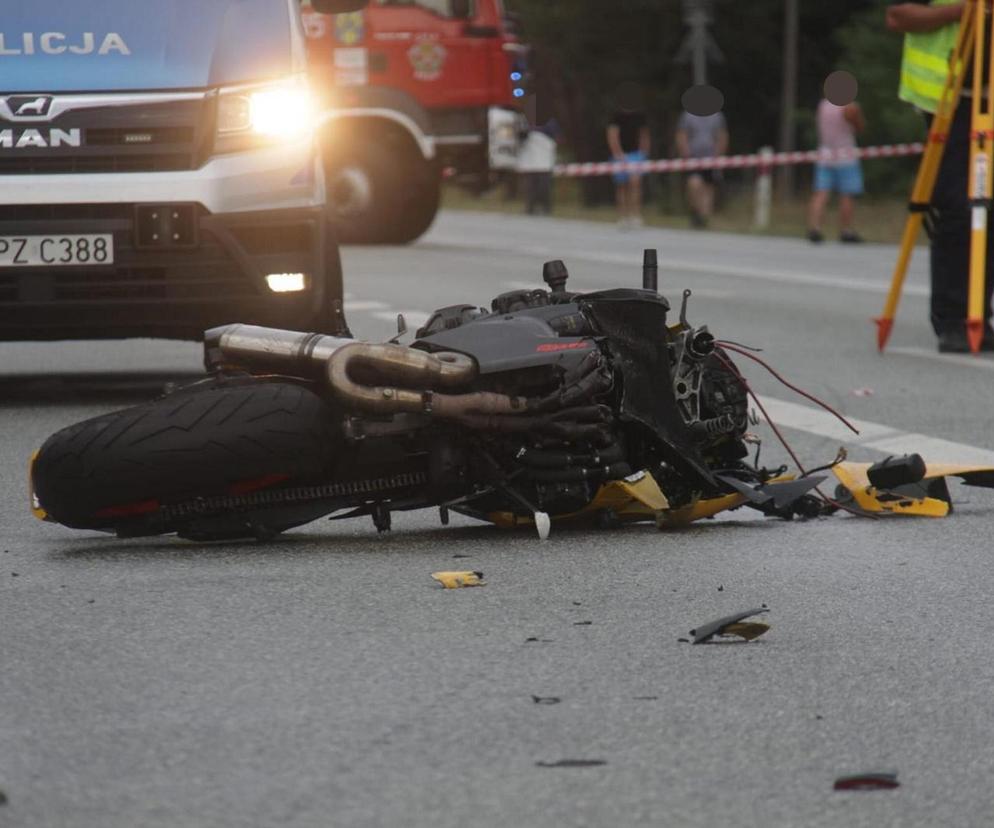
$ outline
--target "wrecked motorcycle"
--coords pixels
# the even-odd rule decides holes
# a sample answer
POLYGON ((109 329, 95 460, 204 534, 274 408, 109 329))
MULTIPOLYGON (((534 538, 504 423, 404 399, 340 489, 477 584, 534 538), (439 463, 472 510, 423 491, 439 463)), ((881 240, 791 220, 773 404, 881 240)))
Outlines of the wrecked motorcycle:
POLYGON ((645 251, 642 287, 577 294, 567 290, 568 271, 560 260, 544 265, 546 288, 505 293, 494 299, 490 311, 466 304, 436 310, 407 347, 394 340, 378 343, 235 324, 206 331, 204 348, 209 377, 145 404, 73 425, 50 437, 32 459, 32 506, 38 517, 75 528, 111 531, 124 538, 170 533, 193 540, 269 537, 329 514, 334 519, 370 516, 380 531, 391 528, 391 512, 437 506, 444 524, 451 510, 503 526, 534 525, 544 538, 551 522, 587 522, 606 527, 634 521, 654 521, 661 527, 679 525, 746 504, 776 517, 820 514, 825 503, 809 492, 822 478, 783 482, 783 468, 768 470, 748 461, 749 398, 744 378, 708 328, 688 323, 686 290, 678 320, 670 321, 670 303, 656 291, 656 252, 645 251))

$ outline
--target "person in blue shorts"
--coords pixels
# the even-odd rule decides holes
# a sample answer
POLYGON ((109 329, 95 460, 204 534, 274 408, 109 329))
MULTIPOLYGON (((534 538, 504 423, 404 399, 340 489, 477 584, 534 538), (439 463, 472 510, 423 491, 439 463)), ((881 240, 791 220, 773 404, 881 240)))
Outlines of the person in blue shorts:
MULTIPOLYGON (((650 152, 650 134, 647 117, 641 105, 641 92, 635 83, 625 83, 618 90, 619 109, 612 118, 607 129, 607 141, 613 160, 635 162, 647 160, 650 152)), ((624 171, 613 173, 619 216, 619 228, 626 229, 642 226, 642 202, 641 173, 624 171)))
POLYGON ((815 244, 824 241, 822 226, 826 207, 832 192, 839 193, 839 209, 840 241, 847 243, 858 243, 864 241, 854 229, 855 199, 864 193, 862 170, 859 160, 854 157, 846 158, 846 153, 852 154, 856 147, 856 135, 865 128, 865 120, 859 104, 854 101, 843 106, 836 105, 824 97, 819 104, 817 112, 819 151, 831 156, 815 165, 813 192, 808 211, 808 239, 815 244))

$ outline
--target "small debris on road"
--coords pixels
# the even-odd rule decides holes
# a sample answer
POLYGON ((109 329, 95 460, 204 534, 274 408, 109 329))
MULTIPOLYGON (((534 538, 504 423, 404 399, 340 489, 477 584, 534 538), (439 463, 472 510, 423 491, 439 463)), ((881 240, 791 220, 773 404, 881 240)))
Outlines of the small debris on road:
POLYGON ((592 625, 592 621, 588 620, 584 621, 582 621, 574 622, 573 626, 581 626, 592 625))
POLYGON ((689 638, 681 638, 676 639, 678 642, 683 643, 691 643, 689 638))
POLYGON ((19 573, 15 572, 12 572, 11 575, 13 577, 19 577, 19 573))
POLYGON ((441 571, 432 573, 431 577, 440 583, 446 589, 455 589, 465 587, 481 586, 485 585, 482 571, 441 571))
POLYGON ((88 602, 89 604, 93 604, 95 603, 95 599, 89 599, 88 602))
POLYGON ((646 700, 644 701, 653 700, 658 700, 658 696, 637 696, 632 698, 635 700, 640 700, 638 701, 646 700))
POLYGON ((706 643, 716 636, 734 635, 750 641, 762 635, 770 629, 770 625, 762 622, 747 622, 743 623, 745 619, 768 612, 768 608, 764 607, 738 613, 718 619, 690 630, 690 635, 694 636, 693 643, 698 644, 706 643))
POLYGON ((551 643, 555 640, 551 639, 545 639, 533 636, 525 639, 525 643, 551 643))
POLYGON ((470 555, 466 554, 454 554, 452 557, 455 559, 467 558, 471 557, 470 555))
POLYGON ((717 591, 721 592, 724 591, 724 587, 723 585, 719 585, 717 589, 717 591))
POLYGON ((856 397, 870 397, 874 395, 874 389, 867 387, 859 387, 853 389, 850 393, 856 397))
POLYGON ((547 762, 539 761, 535 763, 537 767, 554 768, 577 768, 601 766, 608 764, 605 760, 591 759, 562 759, 555 762, 547 762))
POLYGON ((0 790, 0 805, 4 805, 8 803, 8 798, 6 794, 3 790, 0 790))
POLYGON ((561 698, 557 697, 543 697, 534 695, 530 696, 535 704, 548 705, 553 705, 561 702, 561 698))
POLYGON ((833 786, 833 790, 855 790, 859 791, 880 790, 888 790, 900 787, 896 772, 866 772, 864 773, 840 777, 836 779, 833 786))

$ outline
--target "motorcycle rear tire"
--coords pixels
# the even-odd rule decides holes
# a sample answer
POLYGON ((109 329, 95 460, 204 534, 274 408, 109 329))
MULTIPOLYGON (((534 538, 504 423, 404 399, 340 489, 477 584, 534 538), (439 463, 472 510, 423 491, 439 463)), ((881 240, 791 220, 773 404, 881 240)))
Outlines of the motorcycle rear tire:
MULTIPOLYGON (((33 465, 32 482, 37 502, 52 520, 73 528, 107 530, 132 535, 185 532, 182 517, 164 522, 162 506, 271 488, 312 485, 325 480, 340 440, 329 405, 307 389, 290 383, 254 382, 241 385, 218 385, 173 394, 153 402, 88 420, 60 431, 45 441, 33 465)), ((253 525, 220 521, 215 533, 203 519, 187 521, 203 527, 195 535, 225 537, 273 534, 313 519, 297 511, 263 520, 253 515, 253 525)))

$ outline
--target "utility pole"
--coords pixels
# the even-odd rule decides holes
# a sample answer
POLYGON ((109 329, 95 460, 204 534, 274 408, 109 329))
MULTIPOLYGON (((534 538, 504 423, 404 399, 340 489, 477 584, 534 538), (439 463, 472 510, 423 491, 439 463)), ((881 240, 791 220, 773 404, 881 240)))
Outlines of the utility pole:
MULTIPOLYGON (((795 119, 797 96, 799 16, 798 0, 785 0, 784 18, 783 65, 783 87, 782 91, 779 148, 781 152, 792 152, 795 147, 795 119)), ((793 192, 794 176, 793 166, 782 165, 778 183, 778 196, 781 203, 787 201, 793 192)))
POLYGON ((713 21, 713 0, 683 0, 683 19, 688 31, 674 59, 678 63, 690 63, 692 67, 694 86, 702 86, 707 84, 708 60, 719 63, 725 58, 710 33, 710 27, 713 21))

